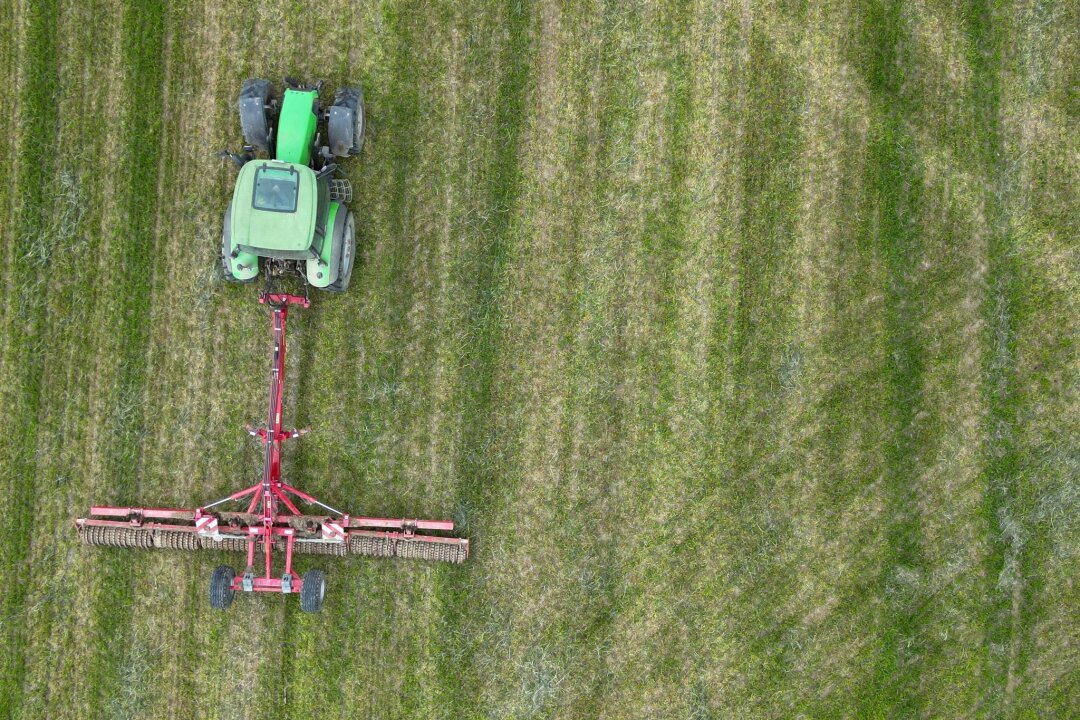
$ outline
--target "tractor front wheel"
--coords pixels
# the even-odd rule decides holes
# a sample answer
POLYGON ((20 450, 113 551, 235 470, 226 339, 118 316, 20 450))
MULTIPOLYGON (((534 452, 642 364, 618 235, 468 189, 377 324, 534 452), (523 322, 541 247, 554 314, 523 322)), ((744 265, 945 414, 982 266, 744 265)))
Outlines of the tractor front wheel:
POLYGON ((301 611, 312 613, 318 612, 322 609, 325 597, 326 587, 325 573, 317 569, 307 571, 303 576, 300 597, 301 611))
POLYGON ((273 134, 272 125, 275 105, 271 97, 272 87, 270 81, 263 79, 250 79, 243 83, 239 98, 239 110, 242 132, 246 143, 259 151, 269 153, 273 134))
POLYGON ((234 591, 232 587, 236 574, 233 568, 222 565, 215 569, 211 577, 209 592, 210 603, 213 608, 223 610, 229 607, 234 598, 234 591))

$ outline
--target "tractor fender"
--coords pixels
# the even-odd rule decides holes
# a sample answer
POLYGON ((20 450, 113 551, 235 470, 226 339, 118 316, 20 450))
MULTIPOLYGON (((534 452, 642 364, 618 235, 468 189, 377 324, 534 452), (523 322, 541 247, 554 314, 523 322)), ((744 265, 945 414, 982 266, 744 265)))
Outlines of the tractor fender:
POLYGON ((264 79, 252 79, 245 82, 242 86, 239 101, 239 110, 242 132, 246 142, 260 152, 270 152, 272 132, 272 125, 267 113, 266 107, 271 95, 271 85, 269 81, 264 79))
POLYGON ((226 211, 223 222, 222 241, 222 264, 227 280, 246 282, 254 280, 258 273, 258 255, 246 252, 239 252, 233 258, 234 247, 231 240, 232 231, 231 204, 226 211))
POLYGON ((340 202, 330 202, 326 225, 329 237, 324 239, 320 256, 321 260, 306 260, 306 274, 308 282, 314 287, 325 288, 336 280, 338 275, 345 221, 349 212, 340 202))
POLYGON ((356 122, 353 109, 347 107, 335 105, 329 109, 328 124, 328 133, 332 143, 331 152, 337 157, 346 157, 350 154, 355 142, 354 131, 356 122))

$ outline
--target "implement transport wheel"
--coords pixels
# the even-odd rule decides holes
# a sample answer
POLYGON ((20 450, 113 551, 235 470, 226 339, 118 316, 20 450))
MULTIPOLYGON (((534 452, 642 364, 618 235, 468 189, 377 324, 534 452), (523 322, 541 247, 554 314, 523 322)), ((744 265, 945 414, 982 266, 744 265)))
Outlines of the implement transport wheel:
POLYGON ((310 613, 318 612, 322 609, 326 590, 325 574, 322 570, 312 569, 303 574, 300 596, 300 605, 302 611, 310 613))
POLYGON ((365 115, 363 90, 359 87, 343 87, 336 90, 334 102, 328 112, 328 133, 331 151, 335 156, 342 157, 359 154, 363 146, 365 129, 365 115))
POLYGON ((264 79, 250 79, 243 83, 239 98, 239 109, 242 131, 246 143, 259 151, 269 153, 272 133, 271 83, 264 79))
POLYGON ((209 599, 212 607, 223 610, 229 607, 233 600, 234 594, 232 587, 236 574, 232 567, 223 565, 217 567, 212 574, 209 589, 209 599))
POLYGON ((335 281, 326 287, 327 292, 344 292, 348 289, 355 261, 356 250, 355 223, 352 212, 348 212, 341 229, 341 237, 337 239, 340 243, 340 260, 338 264, 338 276, 335 281))

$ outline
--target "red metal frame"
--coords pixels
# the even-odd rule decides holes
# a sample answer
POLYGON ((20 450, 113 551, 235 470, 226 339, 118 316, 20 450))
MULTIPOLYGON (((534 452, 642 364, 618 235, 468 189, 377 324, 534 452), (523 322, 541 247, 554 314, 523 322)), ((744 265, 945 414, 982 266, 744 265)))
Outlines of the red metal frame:
POLYGON ((351 536, 364 536, 438 543, 462 547, 467 558, 469 540, 438 535, 418 535, 418 531, 453 532, 455 523, 448 521, 396 519, 373 517, 352 517, 283 482, 281 478, 281 443, 305 434, 307 430, 285 429, 282 424, 282 406, 285 374, 286 324, 290 305, 311 306, 308 298, 289 294, 263 293, 258 300, 272 308, 273 349, 266 426, 247 430, 260 439, 266 447, 262 481, 195 510, 182 509, 93 506, 89 517, 76 520, 77 526, 140 528, 144 530, 195 533, 203 540, 203 547, 228 539, 247 541, 247 568, 244 575, 235 578, 232 590, 262 592, 300 592, 304 581, 291 567, 298 531, 306 535, 302 541, 335 544, 348 543, 351 536), (246 512, 212 512, 211 508, 230 502, 240 501, 250 497, 246 512), (285 565, 281 576, 274 576, 272 557, 275 548, 284 543, 285 565), (331 515, 304 515, 292 498, 328 511, 331 515), (259 577, 254 572, 257 545, 261 546, 264 557, 264 573, 259 577))
MULTIPOLYGON (((255 432, 266 447, 262 482, 230 497, 234 501, 252 495, 247 513, 252 513, 261 503, 260 524, 248 526, 247 569, 249 588, 254 591, 281 592, 288 576, 290 588, 300 593, 303 580, 291 569, 295 531, 292 527, 279 527, 276 523, 279 501, 293 515, 302 515, 289 498, 280 477, 281 444, 286 440, 300 435, 297 431, 284 432, 282 426, 282 407, 285 367, 285 330, 289 306, 295 304, 306 308, 310 306, 309 298, 292 295, 263 293, 260 297, 260 303, 269 304, 273 310, 273 352, 266 426, 255 432), (286 562, 282 579, 272 576, 272 553, 274 536, 284 537, 286 542, 286 562), (255 547, 262 538, 265 560, 265 578, 250 578, 254 565, 255 547)), ((237 577, 233 584, 233 590, 243 590, 245 579, 237 577)))

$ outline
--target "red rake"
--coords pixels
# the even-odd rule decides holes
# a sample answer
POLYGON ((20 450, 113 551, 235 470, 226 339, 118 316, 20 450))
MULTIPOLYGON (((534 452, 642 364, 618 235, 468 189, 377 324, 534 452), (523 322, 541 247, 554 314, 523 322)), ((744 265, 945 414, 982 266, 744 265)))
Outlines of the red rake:
POLYGON ((80 537, 88 545, 144 549, 217 550, 247 553, 247 571, 238 577, 227 565, 217 568, 211 581, 210 596, 214 607, 227 607, 236 591, 300 593, 303 610, 320 610, 325 592, 325 578, 320 570, 310 570, 301 578, 292 569, 293 553, 340 556, 351 555, 412 558, 461 564, 468 556, 469 540, 441 534, 454 532, 454 522, 366 517, 352 517, 281 481, 281 445, 287 440, 299 437, 307 431, 282 429, 282 404, 285 363, 285 329, 289 305, 311 306, 308 298, 285 294, 263 293, 259 300, 273 308, 273 346, 267 426, 248 430, 266 445, 263 481, 194 510, 151 508, 92 506, 88 517, 75 520, 80 537), (273 574, 272 552, 285 552, 285 570, 279 577, 273 574), (212 510, 226 503, 243 501, 248 503, 244 513, 212 510), (261 548, 264 557, 265 573, 258 577, 254 571, 256 551, 261 548), (307 515, 298 510, 297 502, 318 507, 328 514, 307 515))

